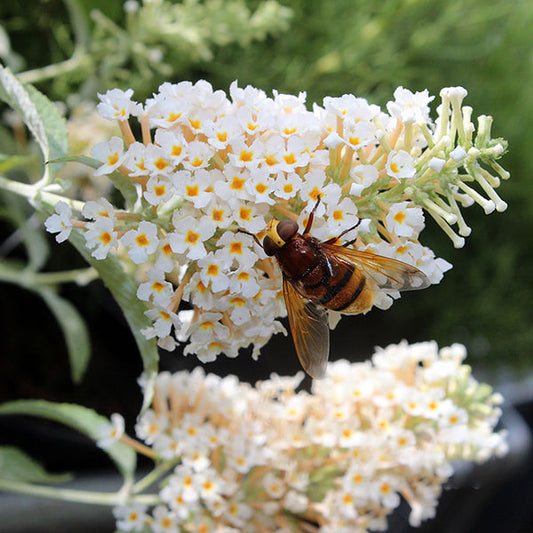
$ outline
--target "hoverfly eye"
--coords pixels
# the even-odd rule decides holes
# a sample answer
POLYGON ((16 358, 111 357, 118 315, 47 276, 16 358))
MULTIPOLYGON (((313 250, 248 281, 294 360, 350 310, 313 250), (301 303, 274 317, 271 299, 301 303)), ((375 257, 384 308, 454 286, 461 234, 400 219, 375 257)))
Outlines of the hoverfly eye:
POLYGON ((265 252, 268 256, 272 256, 276 254, 280 247, 276 244, 272 238, 267 235, 264 239, 263 242, 263 248, 265 252))
POLYGON ((298 229, 298 224, 293 220, 287 219, 280 222, 279 223, 276 229, 279 236, 284 242, 288 241, 297 233, 298 229))

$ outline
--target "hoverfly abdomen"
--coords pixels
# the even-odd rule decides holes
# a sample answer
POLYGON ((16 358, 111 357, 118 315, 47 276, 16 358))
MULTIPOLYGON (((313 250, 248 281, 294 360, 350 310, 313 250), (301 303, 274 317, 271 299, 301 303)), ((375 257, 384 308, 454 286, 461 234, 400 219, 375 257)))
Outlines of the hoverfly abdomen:
POLYGON ((366 277, 352 264, 323 257, 319 268, 302 279, 299 285, 300 293, 315 303, 329 309, 347 314, 354 314, 365 312, 372 307, 374 291, 368 283, 366 277))
POLYGON ((323 305, 329 309, 347 314, 354 314, 365 313, 372 307, 374 299, 374 290, 369 284, 367 278, 359 271, 354 269, 344 285, 340 284, 331 288, 334 293, 329 302, 323 305))

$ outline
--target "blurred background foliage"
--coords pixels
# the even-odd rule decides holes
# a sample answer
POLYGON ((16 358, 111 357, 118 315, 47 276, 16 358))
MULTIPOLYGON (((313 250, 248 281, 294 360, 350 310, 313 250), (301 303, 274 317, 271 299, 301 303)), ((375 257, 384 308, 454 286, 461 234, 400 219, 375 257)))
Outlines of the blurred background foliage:
MULTIPOLYGON (((533 162, 530 151, 533 99, 530 95, 533 84, 533 3, 528 0, 450 0, 441 3, 430 0, 293 0, 205 0, 124 2, 117 0, 33 0, 31 10, 26 3, 6 0, 0 4, 0 59, 25 81, 33 83, 52 100, 65 103, 67 117, 78 104, 96 100, 96 93, 115 87, 133 88, 138 101, 148 97, 164 81, 208 79, 215 88, 227 90, 231 81, 286 93, 307 92, 307 103, 321 103, 323 97, 353 93, 383 106, 399 84, 414 91, 427 89, 437 97, 442 86, 462 85, 470 91, 465 103, 474 108, 474 115, 494 115, 493 136, 507 138, 510 148, 501 163, 512 175, 499 189, 510 209, 487 217, 477 205, 464 214, 473 231, 464 248, 457 251, 430 219, 423 242, 455 266, 440 284, 421 293, 407 294, 387 312, 376 310, 363 317, 345 319, 332 336, 332 357, 366 358, 375 344, 383 346, 391 342, 436 339, 441 346, 460 341, 467 346, 472 364, 497 369, 503 365, 522 370, 531 368, 533 345, 533 281, 531 228, 533 224, 533 162)), ((6 399, 16 396, 43 396, 39 380, 47 373, 51 382, 64 381, 59 369, 60 333, 42 303, 16 286, 1 285, 4 301, 1 338, 6 342, 0 374, 6 399), (13 390, 13 375, 24 375, 22 390, 13 390), (28 314, 31 318, 32 335, 27 336, 28 314)), ((91 385, 91 377, 107 376, 110 388, 127 373, 133 384, 141 369, 139 361, 131 362, 135 347, 103 287, 95 283, 80 289, 66 284, 60 291, 89 319, 94 358, 83 383, 86 395, 94 396, 107 383, 91 385)), ((270 371, 293 372, 298 368, 290 340, 278 336, 267 346, 259 363, 251 363, 246 355, 235 360, 222 359, 206 369, 241 374, 248 368, 250 380, 265 377, 270 371)), ((79 257, 66 258, 66 247, 54 247, 46 267, 50 270, 84 266, 79 257)), ((6 119, 0 129, 0 143, 5 154, 21 153, 21 143, 6 119)), ((1 238, 11 238, 21 211, 6 215, 1 238)), ((173 354, 162 355, 163 366, 195 365, 173 354)), ((102 406, 101 412, 126 409, 119 404, 102 406)), ((26 254, 20 246, 8 252, 26 254)))

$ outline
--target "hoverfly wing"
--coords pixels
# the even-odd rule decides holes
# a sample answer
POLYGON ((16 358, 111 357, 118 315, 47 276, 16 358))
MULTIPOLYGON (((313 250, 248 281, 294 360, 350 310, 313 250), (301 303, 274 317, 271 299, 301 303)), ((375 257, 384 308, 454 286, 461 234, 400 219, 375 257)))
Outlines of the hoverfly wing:
POLYGON ((367 278, 374 283, 376 289, 401 291, 412 290, 417 290, 427 288, 431 283, 428 277, 421 271, 415 267, 406 263, 400 261, 375 254, 371 252, 361 251, 330 244, 322 244, 323 250, 332 256, 336 259, 348 261, 362 271, 367 278))
POLYGON ((284 277, 283 282, 283 292, 287 310, 291 332, 298 357, 304 370, 313 378, 321 378, 325 375, 329 353, 329 329, 327 313, 323 308, 317 306, 300 294, 288 279, 284 277))

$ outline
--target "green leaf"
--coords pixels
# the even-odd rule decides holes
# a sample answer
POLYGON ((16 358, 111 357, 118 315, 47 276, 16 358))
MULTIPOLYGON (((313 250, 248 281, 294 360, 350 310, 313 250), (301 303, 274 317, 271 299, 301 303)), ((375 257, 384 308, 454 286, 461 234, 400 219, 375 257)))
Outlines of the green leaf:
MULTIPOLYGON (((0 67, 0 99, 7 103, 12 108, 20 113, 24 122, 41 148, 45 162, 49 160, 63 158, 68 152, 68 139, 65 121, 54 104, 33 86, 21 84, 7 67, 0 67)), ((53 178, 53 172, 45 165, 42 181, 43 185, 51 182, 53 178)))
POLYGON ((0 262, 0 280, 15 284, 39 295, 45 302, 53 313, 63 333, 67 347, 69 358, 72 378, 75 383, 80 382, 87 367, 90 357, 90 337, 84 320, 75 307, 68 301, 58 295, 55 291, 55 284, 47 279, 53 273, 45 274, 39 273, 26 268, 24 264, 16 260, 9 260, 5 259, 0 262))
POLYGON ((36 272, 43 267, 47 260, 49 255, 49 245, 42 229, 42 223, 25 200, 14 194, 4 191, 0 191, 0 195, 5 205, 0 214, 11 222, 17 229, 17 233, 14 237, 14 245, 21 241, 25 246, 28 256, 28 263, 27 268, 36 272))
POLYGON ((26 155, 16 155, 0 154, 0 173, 4 174, 9 171, 16 168, 22 167, 33 161, 38 158, 29 157, 26 155))
MULTIPOLYGON (((108 419, 85 407, 73 404, 48 402, 44 400, 19 400, 0 405, 0 415, 25 415, 41 417, 61 423, 74 429, 84 434, 95 441, 99 438, 99 428, 104 424, 109 424, 108 419)), ((133 449, 120 442, 117 442, 104 450, 115 464, 124 477, 126 482, 131 482, 136 466, 136 454, 133 449)))
POLYGON ((121 308, 133 334, 140 352, 144 368, 144 395, 142 411, 148 408, 152 400, 156 375, 158 371, 158 365, 159 357, 156 339, 146 339, 140 330, 152 326, 151 322, 144 313, 148 308, 145 303, 137 299, 137 286, 134 282, 132 276, 126 272, 121 264, 115 256, 109 254, 106 259, 98 260, 91 256, 90 252, 87 248, 83 237, 78 231, 72 231, 70 235, 69 240, 89 264, 97 271, 104 282, 121 308))
POLYGON ((53 474, 49 473, 36 461, 24 452, 16 447, 6 446, 0 447, 0 478, 8 480, 19 481, 34 483, 59 483, 67 481, 73 477, 69 474, 53 474))
POLYGON ((72 378, 75 383, 79 383, 83 376, 87 367, 90 357, 90 340, 88 331, 84 320, 75 307, 68 301, 57 295, 53 290, 48 287, 43 287, 39 288, 35 287, 34 289, 44 300, 54 315, 59 324, 64 335, 68 351, 72 378))
MULTIPOLYGON (((129 206, 134 206, 138 196, 134 183, 122 173, 118 171, 114 171, 114 172, 106 176, 123 196, 129 206)), ((49 161, 49 164, 72 162, 77 162, 96 169, 102 166, 102 162, 87 156, 69 156, 59 159, 49 161)))

